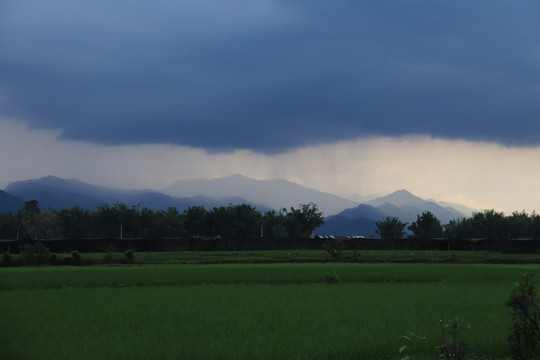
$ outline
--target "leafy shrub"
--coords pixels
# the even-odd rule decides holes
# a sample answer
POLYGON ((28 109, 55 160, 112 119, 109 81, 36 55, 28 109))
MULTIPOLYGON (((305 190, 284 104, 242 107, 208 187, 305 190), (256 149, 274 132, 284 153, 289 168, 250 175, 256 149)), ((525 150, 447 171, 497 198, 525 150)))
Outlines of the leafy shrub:
POLYGON ((464 330, 470 327, 470 325, 464 326, 463 319, 457 318, 454 320, 449 320, 445 323, 440 319, 441 337, 441 345, 438 347, 440 351, 440 358, 446 360, 464 360, 465 356, 466 344, 461 338, 463 335, 464 330))
POLYGON ((221 236, 206 237, 198 236, 194 236, 193 238, 195 242, 197 250, 208 251, 213 251, 222 250, 224 246, 222 241, 221 236))
POLYGON ((133 262, 134 258, 134 251, 132 250, 127 250, 126 252, 125 250, 126 261, 129 265, 130 264, 133 262))
POLYGON ((325 283, 335 284, 339 283, 341 279, 339 277, 335 271, 333 273, 331 272, 326 272, 323 279, 325 283))
POLYGON ((469 360, 495 360, 495 357, 491 356, 492 355, 478 354, 472 353, 468 355, 466 359, 469 360))
POLYGON ((539 301, 533 275, 529 274, 525 274, 520 278, 505 305, 510 308, 512 327, 507 342, 513 359, 519 360, 532 359, 540 359, 540 314, 539 301))
POLYGON ((2 252, 1 261, 1 266, 6 267, 12 266, 14 262, 10 252, 10 249, 9 246, 5 252, 2 252))
POLYGON ((48 264, 49 262, 50 252, 48 248, 39 242, 33 245, 28 244, 24 244, 21 251, 21 257, 23 264, 28 265, 35 265, 48 264))
POLYGON ((468 242, 470 246, 470 250, 472 251, 476 250, 479 240, 477 239, 466 239, 467 243, 468 242))
POLYGON ((113 262, 114 255, 117 250, 113 243, 110 243, 106 250, 105 256, 103 260, 103 262, 107 264, 113 262))
POLYGON ((55 253, 51 252, 49 256, 49 264, 52 265, 56 265, 57 263, 57 258, 55 253))
POLYGON ((324 243, 324 247, 327 252, 328 252, 332 259, 337 259, 341 258, 343 251, 344 247, 342 242, 341 239, 333 238, 330 239, 324 243))
POLYGON ((415 343, 421 340, 425 341, 428 338, 421 336, 416 335, 412 332, 410 332, 406 335, 402 335, 401 339, 402 343, 398 351, 400 356, 400 360, 410 360, 411 358, 409 354, 410 351, 414 349, 415 345, 415 343))
POLYGON ((74 250, 72 253, 73 263, 75 265, 81 265, 81 257, 79 253, 78 254, 78 250, 74 250))
POLYGON ((459 260, 456 254, 451 254, 451 256, 450 257, 446 257, 443 261, 443 262, 448 263, 458 263, 459 261, 459 260))

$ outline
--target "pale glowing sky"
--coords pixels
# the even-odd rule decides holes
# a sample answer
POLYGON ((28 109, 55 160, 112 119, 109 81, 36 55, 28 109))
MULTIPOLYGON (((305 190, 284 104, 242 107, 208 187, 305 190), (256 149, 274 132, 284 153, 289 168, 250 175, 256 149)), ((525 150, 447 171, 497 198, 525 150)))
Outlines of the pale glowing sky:
POLYGON ((22 121, 4 120, 0 122, 0 187, 14 181, 52 175, 67 178, 77 178, 88 183, 119 188, 150 188, 160 190, 180 179, 209 178, 240 174, 260 180, 282 178, 313 188, 347 197, 355 192, 364 195, 375 193, 383 195, 404 188, 421 197, 460 203, 476 209, 495 208, 509 214, 513 211, 525 209, 529 212, 540 209, 540 193, 537 189, 540 176, 540 148, 517 148, 488 143, 434 139, 429 137, 375 137, 302 148, 277 155, 267 155, 244 150, 225 153, 209 153, 199 149, 175 145, 130 145, 116 146, 98 145, 86 142, 59 140, 59 131, 29 129, 22 121))

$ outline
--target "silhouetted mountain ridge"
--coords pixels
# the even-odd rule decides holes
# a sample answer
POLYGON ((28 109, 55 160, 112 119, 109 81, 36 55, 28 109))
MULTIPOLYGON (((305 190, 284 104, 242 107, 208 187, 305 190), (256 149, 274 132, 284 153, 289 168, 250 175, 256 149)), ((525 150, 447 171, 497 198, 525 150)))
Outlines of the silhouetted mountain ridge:
POLYGON ((368 204, 373 205, 391 216, 399 217, 401 221, 411 223, 417 220, 417 215, 425 211, 431 211, 444 225, 453 219, 466 217, 469 214, 465 214, 451 207, 444 207, 433 201, 425 200, 405 190, 399 190, 388 195, 369 201, 368 204), (387 204, 393 205, 389 207, 387 204))
POLYGON ((149 190, 123 190, 91 185, 75 179, 63 179, 52 176, 42 178, 15 182, 8 185, 5 190, 6 194, 20 198, 21 202, 4 211, 17 212, 21 207, 23 202, 27 200, 38 200, 42 209, 51 208, 58 209, 71 208, 75 206, 90 210, 94 210, 99 206, 103 204, 113 205, 118 202, 129 206, 142 206, 154 210, 160 210, 175 206, 180 212, 191 206, 203 206, 209 209, 223 205, 238 205, 243 203, 251 205, 262 211, 270 210, 264 205, 256 204, 238 197, 223 197, 218 199, 205 196, 183 197, 172 197, 157 191, 149 190))
POLYGON ((353 208, 346 209, 337 214, 336 216, 345 218, 349 219, 364 218, 369 220, 376 221, 381 219, 387 216, 387 213, 373 206, 365 204, 361 204, 353 208))
POLYGON ((10 212, 14 213, 18 211, 18 209, 22 208, 24 201, 20 198, 11 194, 8 193, 2 190, 0 190, 0 212, 10 212))
MULTIPOLYGON (((374 234, 376 227, 376 221, 382 220, 388 216, 399 218, 402 222, 410 224, 417 220, 417 216, 425 211, 430 211, 440 220, 443 225, 447 223, 452 219, 463 218, 469 215, 461 212, 449 206, 442 206, 435 202, 426 200, 414 195, 406 190, 399 190, 390 194, 371 200, 366 204, 362 204, 352 208, 346 209, 334 216, 326 218, 325 223, 317 230, 317 234, 322 235, 357 235, 368 236, 374 234)), ((468 208, 462 206, 463 210, 468 208)))
POLYGON ((385 203, 389 203, 399 207, 404 205, 411 206, 415 204, 422 204, 426 201, 414 195, 407 190, 401 189, 390 194, 383 196, 377 198, 369 201, 366 203, 375 206, 379 206, 385 203))
POLYGON ((43 209, 49 207, 57 209, 70 208, 77 205, 85 209, 94 210, 102 204, 122 203, 128 206, 142 206, 154 210, 160 210, 175 206, 180 212, 191 206, 203 206, 208 209, 218 206, 249 204, 264 212, 270 209, 278 210, 282 208, 297 207, 301 204, 315 203, 326 216, 326 223, 317 230, 317 234, 340 235, 372 235, 376 229, 375 222, 389 216, 399 217, 402 222, 412 223, 424 211, 431 211, 444 225, 454 218, 462 218, 468 216, 452 207, 442 206, 433 200, 425 200, 405 190, 400 190, 362 204, 331 194, 312 189, 281 179, 260 181, 237 175, 212 180, 182 180, 175 183, 162 192, 153 190, 123 190, 91 185, 76 179, 65 179, 49 176, 39 179, 20 181, 9 184, 4 191, 0 193, 0 211, 18 211, 26 200, 38 200, 43 209))

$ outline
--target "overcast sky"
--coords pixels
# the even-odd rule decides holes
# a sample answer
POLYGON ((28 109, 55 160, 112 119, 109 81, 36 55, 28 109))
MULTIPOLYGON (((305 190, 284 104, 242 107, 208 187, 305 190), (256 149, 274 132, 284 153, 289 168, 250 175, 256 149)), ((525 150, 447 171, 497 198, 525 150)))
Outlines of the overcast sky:
POLYGON ((179 179, 198 177, 210 178, 238 173, 260 179, 281 177, 339 195, 385 193, 405 188, 420 196, 506 210, 540 210, 540 198, 534 181, 540 174, 540 3, 536 1, 383 1, 309 1, 237 0, 149 1, 3 0, 0 6, 0 185, 31 177, 57 175, 115 187, 164 188, 179 179))

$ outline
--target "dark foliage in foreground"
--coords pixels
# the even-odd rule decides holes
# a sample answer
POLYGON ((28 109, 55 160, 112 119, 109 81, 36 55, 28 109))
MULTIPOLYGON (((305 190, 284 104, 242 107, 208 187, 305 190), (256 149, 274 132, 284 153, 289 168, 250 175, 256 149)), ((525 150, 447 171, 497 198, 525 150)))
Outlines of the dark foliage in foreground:
POLYGON ((509 299, 506 304, 510 309, 512 324, 511 332, 508 338, 508 343, 513 359, 520 360, 540 359, 540 304, 533 276, 525 274, 517 283, 511 294, 509 299))

